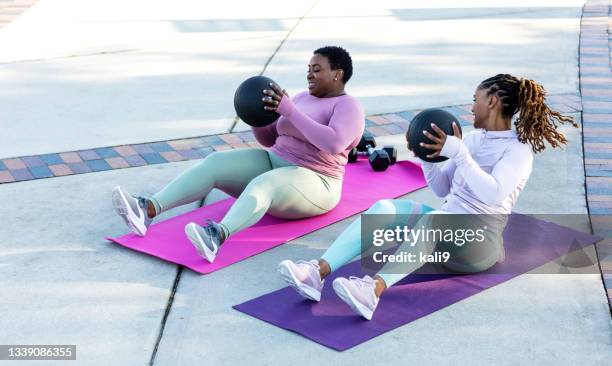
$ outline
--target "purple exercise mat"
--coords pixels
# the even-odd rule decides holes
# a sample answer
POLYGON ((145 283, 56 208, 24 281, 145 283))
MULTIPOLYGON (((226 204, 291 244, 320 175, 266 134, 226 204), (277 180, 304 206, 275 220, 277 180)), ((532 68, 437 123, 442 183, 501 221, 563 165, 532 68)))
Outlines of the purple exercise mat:
POLYGON ((322 345, 341 351, 351 348, 388 331, 413 321, 547 263, 574 250, 586 247, 596 242, 602 238, 520 214, 511 214, 504 234, 506 260, 485 272, 465 275, 439 274, 412 274, 387 290, 383 295, 371 321, 367 321, 354 313, 335 295, 331 284, 336 276, 363 276, 359 261, 347 264, 327 278, 321 301, 317 303, 305 300, 290 287, 273 292, 235 306, 237 310, 282 328, 296 332, 322 345))

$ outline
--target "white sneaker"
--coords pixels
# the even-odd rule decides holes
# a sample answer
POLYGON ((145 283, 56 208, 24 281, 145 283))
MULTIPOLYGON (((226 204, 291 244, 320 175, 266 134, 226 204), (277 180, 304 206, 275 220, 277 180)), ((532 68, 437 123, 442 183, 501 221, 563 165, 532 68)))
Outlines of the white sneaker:
POLYGON ((306 298, 315 301, 320 301, 324 280, 320 279, 318 260, 305 261, 301 260, 294 263, 292 260, 283 260, 278 267, 278 271, 284 280, 291 286, 301 295, 306 298))
POLYGON ((141 197, 136 198, 132 196, 123 188, 117 185, 112 191, 112 200, 115 211, 122 217, 129 228, 136 234, 140 236, 144 236, 152 221, 148 216, 146 209, 146 199, 141 197))
POLYGON ((191 222, 185 226, 185 232, 188 238, 195 247, 199 254, 209 262, 211 263, 215 260, 219 247, 221 244, 221 228, 218 224, 211 220, 207 220, 207 225, 203 227, 195 223, 191 222))
POLYGON ((370 321, 380 299, 375 295, 375 288, 376 284, 374 279, 366 275, 364 278, 360 278, 352 276, 348 279, 341 277, 336 278, 333 282, 333 288, 337 295, 346 303, 350 306, 353 311, 370 321))

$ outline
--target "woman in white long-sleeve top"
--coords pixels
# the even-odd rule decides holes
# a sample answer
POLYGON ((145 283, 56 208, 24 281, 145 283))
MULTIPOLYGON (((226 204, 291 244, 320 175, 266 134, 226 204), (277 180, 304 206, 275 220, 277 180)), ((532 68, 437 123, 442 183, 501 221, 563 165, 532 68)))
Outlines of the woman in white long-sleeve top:
MULTIPOLYGON (((453 125, 454 135, 450 136, 432 124, 437 136, 422 131, 434 144, 420 144, 435 151, 427 157, 445 156, 450 160, 443 166, 422 161, 422 167, 428 184, 436 195, 446 199, 439 211, 409 200, 382 200, 373 205, 365 214, 420 214, 420 221, 411 223, 415 227, 424 226, 449 227, 464 224, 440 218, 451 217, 431 214, 470 214, 469 225, 481 228, 485 245, 478 247, 458 244, 450 245, 451 259, 442 265, 457 272, 470 273, 486 270, 504 258, 502 232, 506 223, 506 215, 510 214, 531 173, 534 154, 544 150, 546 140, 553 148, 567 143, 566 137, 557 130, 557 122, 573 122, 571 118, 550 109, 545 102, 545 89, 534 81, 500 73, 480 83, 475 92, 472 110, 476 130, 462 137, 457 126, 453 125), (518 112, 518 116, 512 130, 512 118, 518 112)), ((284 279, 305 297, 315 301, 319 300, 325 277, 366 250, 361 245, 361 220, 357 219, 337 238, 319 260, 293 262, 288 259, 280 263, 279 270, 284 279)), ((417 261, 413 263, 386 263, 376 276, 338 278, 333 282, 334 290, 354 311, 367 319, 371 318, 381 295, 387 288, 422 266, 425 262, 417 261)), ((442 244, 449 248, 448 242, 415 240, 416 243, 400 245, 399 251, 428 254, 439 251, 442 244)))

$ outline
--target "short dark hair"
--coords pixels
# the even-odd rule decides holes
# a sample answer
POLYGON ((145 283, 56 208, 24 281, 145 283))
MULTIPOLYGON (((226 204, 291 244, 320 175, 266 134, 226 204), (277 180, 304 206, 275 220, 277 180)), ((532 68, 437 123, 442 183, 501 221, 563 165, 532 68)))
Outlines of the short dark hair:
POLYGON ((342 79, 343 83, 347 83, 351 77, 353 72, 352 60, 350 55, 344 48, 336 46, 326 46, 318 49, 313 52, 313 54, 318 54, 327 57, 330 64, 332 70, 336 70, 341 69, 344 71, 342 79))

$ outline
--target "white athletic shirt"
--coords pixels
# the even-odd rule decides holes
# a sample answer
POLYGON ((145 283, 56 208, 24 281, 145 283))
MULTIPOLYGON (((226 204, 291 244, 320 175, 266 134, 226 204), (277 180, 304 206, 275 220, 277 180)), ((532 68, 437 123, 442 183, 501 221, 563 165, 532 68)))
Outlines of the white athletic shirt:
POLYGON ((530 145, 519 142, 516 132, 512 130, 500 131, 476 130, 465 135, 462 140, 453 136, 448 136, 440 155, 450 158, 445 165, 422 162, 422 167, 428 184, 438 197, 446 197, 441 210, 453 213, 498 214, 510 214, 532 171, 533 155, 530 145))

